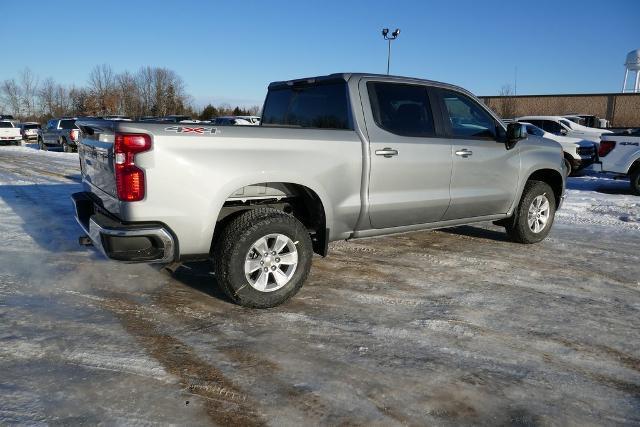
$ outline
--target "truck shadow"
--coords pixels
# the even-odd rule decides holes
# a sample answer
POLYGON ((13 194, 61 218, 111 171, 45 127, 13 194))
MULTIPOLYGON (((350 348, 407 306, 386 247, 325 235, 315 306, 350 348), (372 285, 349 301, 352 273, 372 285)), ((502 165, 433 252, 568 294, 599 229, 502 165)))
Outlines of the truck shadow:
POLYGON ((510 242, 509 238, 504 231, 500 231, 483 228, 479 227, 471 226, 459 226, 450 228, 440 229, 438 231, 451 234, 462 235, 470 237, 479 238, 483 239, 496 241, 501 242, 510 242))
POLYGON ((210 262, 206 261, 200 262, 192 262, 181 265, 172 275, 173 279, 191 288, 196 291, 225 302, 233 303, 220 288, 214 276, 210 262))
POLYGON ((595 179, 578 179, 571 177, 567 181, 567 189, 570 190, 589 191, 593 191, 604 194, 615 195, 632 195, 629 181, 626 179, 615 180, 610 178, 598 177, 595 179))
MULTIPOLYGON (((53 252, 74 252, 82 250, 78 244, 77 237, 83 233, 75 221, 73 205, 70 199, 71 194, 81 190, 80 184, 29 184, 27 185, 0 185, 0 211, 3 207, 2 202, 18 217, 18 221, 12 219, 9 211, 3 214, 3 222, 6 227, 12 227, 12 222, 19 227, 37 244, 46 251, 53 252)), ((16 244, 20 244, 19 234, 16 239, 16 244)))

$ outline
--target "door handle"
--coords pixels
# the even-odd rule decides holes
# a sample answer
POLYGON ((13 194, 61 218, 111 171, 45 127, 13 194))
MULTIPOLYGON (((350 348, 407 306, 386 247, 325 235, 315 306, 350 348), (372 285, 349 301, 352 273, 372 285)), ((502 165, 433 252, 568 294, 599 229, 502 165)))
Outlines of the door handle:
POLYGON ((386 158, 390 158, 390 157, 398 155, 398 151, 389 147, 385 147, 384 149, 380 150, 376 150, 375 153, 376 155, 383 156, 386 158))
POLYGON ((455 154, 464 158, 466 158, 472 155, 474 153, 466 148, 455 152, 455 154))

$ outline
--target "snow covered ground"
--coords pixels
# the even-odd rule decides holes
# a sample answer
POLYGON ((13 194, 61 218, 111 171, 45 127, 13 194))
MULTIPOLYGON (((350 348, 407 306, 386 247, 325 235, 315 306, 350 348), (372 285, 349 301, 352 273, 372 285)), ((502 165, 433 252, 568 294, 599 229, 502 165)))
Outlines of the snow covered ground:
POLYGON ((567 199, 548 240, 528 247, 507 242, 501 229, 490 224, 332 244, 329 258, 316 258, 309 282, 289 304, 272 310, 248 310, 229 304, 217 290, 205 264, 185 265, 172 277, 150 266, 112 263, 76 243, 81 231, 75 223, 69 195, 80 188, 77 154, 38 151, 30 147, 0 147, 0 408, 0 424, 143 424, 166 423, 197 425, 405 424, 468 425, 524 424, 619 425, 640 424, 640 198, 630 194, 627 182, 592 176, 569 178, 567 199))

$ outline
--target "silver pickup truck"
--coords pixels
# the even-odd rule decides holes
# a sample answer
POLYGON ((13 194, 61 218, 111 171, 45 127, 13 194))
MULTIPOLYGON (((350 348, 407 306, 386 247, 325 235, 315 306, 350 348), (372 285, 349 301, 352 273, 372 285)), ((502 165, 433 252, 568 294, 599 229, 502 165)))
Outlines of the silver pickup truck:
POLYGON ((78 221, 87 235, 80 241, 94 245, 108 257, 119 261, 172 263, 211 259, 217 283, 234 302, 249 307, 271 307, 286 301, 301 288, 309 271, 313 253, 326 256, 329 242, 488 221, 503 225, 513 240, 523 243, 539 242, 547 236, 564 195, 565 181, 562 147, 528 136, 520 123, 504 124, 470 93, 456 86, 426 80, 368 74, 337 74, 269 84, 260 126, 236 126, 80 120, 79 154, 84 191, 73 195, 78 221))

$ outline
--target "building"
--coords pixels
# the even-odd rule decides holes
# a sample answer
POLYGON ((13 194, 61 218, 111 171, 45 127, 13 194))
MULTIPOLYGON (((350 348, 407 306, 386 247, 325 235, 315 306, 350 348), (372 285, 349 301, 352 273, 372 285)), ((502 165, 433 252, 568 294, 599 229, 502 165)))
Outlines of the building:
POLYGON ((496 96, 483 96, 479 98, 503 118, 511 118, 528 115, 564 115, 569 113, 594 115, 609 120, 611 127, 640 127, 640 93, 603 93, 599 94, 574 94, 540 95, 496 96))

